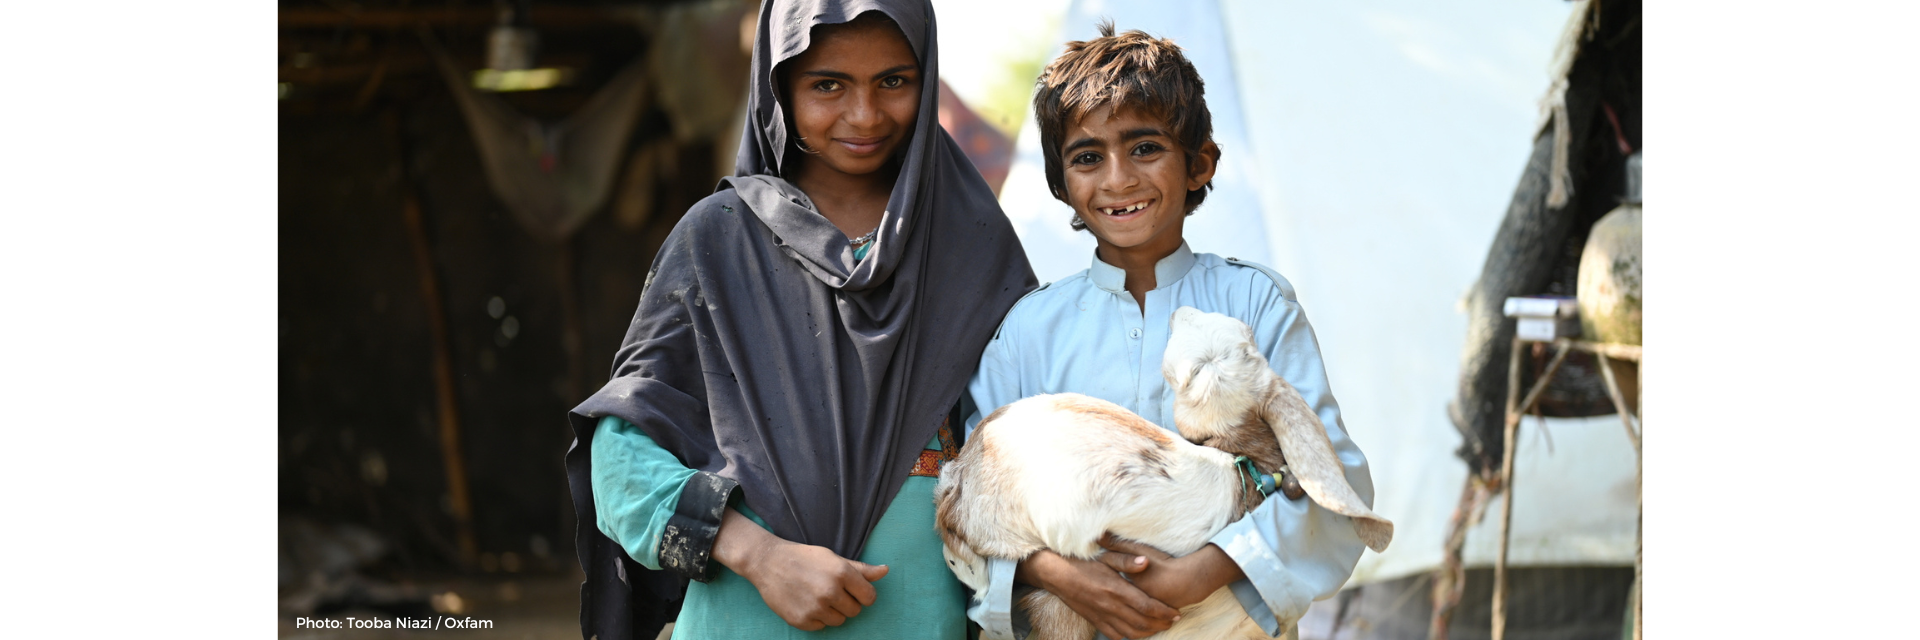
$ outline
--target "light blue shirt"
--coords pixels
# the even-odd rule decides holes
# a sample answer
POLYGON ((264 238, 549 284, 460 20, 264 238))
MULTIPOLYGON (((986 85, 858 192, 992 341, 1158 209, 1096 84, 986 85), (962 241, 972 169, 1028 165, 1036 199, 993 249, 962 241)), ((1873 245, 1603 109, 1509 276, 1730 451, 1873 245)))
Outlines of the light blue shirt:
MULTIPOLYGON (((986 413, 1013 401, 1039 394, 1073 392, 1112 401, 1173 432, 1174 396, 1160 373, 1172 312, 1183 305, 1228 315, 1247 323, 1273 369, 1295 387, 1324 423, 1348 482, 1370 507, 1374 492, 1365 456, 1347 436, 1329 386, 1315 337, 1289 282, 1265 266, 1193 252, 1185 244, 1155 265, 1156 288, 1145 294, 1145 311, 1124 288, 1125 272, 1095 258, 1088 270, 1039 288, 1014 305, 985 351, 968 391, 973 409, 965 427, 969 435, 986 413)), ((1229 525, 1211 540, 1236 562, 1248 577, 1229 586, 1251 618, 1273 637, 1294 626, 1313 600, 1331 596, 1347 581, 1364 548, 1347 517, 1326 510, 1308 499, 1287 500, 1275 495, 1245 517, 1229 525)), ((983 628, 983 637, 998 640, 1025 637, 1026 623, 1011 612, 1016 561, 991 558, 987 592, 975 594, 968 615, 983 628)))

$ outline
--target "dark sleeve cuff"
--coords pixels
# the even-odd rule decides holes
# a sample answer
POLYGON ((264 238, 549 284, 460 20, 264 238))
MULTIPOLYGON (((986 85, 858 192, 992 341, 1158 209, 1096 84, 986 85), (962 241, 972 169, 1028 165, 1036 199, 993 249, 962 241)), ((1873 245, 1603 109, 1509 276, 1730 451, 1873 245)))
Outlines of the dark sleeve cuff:
POLYGON ((725 510, 738 487, 738 481, 709 472, 702 471, 689 478, 683 486, 674 513, 664 527, 657 555, 661 568, 692 580, 704 582, 711 578, 710 556, 725 510))

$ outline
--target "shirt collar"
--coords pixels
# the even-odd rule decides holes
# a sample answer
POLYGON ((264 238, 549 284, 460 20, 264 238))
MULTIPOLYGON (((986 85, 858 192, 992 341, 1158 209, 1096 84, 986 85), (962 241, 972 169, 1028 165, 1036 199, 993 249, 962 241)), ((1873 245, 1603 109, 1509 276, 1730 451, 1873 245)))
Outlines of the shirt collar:
MULTIPOLYGON (((1184 239, 1180 246, 1171 254, 1157 262, 1155 266, 1156 289, 1164 288, 1184 277, 1197 260, 1184 239)), ((1125 270, 1100 261, 1096 251, 1089 269, 1089 279, 1099 288, 1114 293, 1125 293, 1125 270)))

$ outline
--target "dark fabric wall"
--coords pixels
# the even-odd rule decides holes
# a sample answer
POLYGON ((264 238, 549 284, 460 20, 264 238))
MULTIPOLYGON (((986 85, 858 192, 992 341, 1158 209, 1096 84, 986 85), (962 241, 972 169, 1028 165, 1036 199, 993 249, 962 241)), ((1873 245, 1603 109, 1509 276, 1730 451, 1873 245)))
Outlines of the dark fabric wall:
MULTIPOLYGON (((1502 315, 1506 297, 1543 294, 1574 295, 1580 256, 1593 223, 1619 204, 1625 190, 1625 154, 1620 147, 1621 138, 1635 151, 1640 151, 1641 55, 1640 1, 1616 0, 1596 3, 1591 14, 1598 20, 1591 39, 1584 42, 1568 75, 1569 86, 1565 97, 1572 136, 1568 160, 1574 191, 1565 206, 1550 209, 1546 204, 1552 148, 1552 126, 1546 127, 1536 139, 1535 151, 1522 171, 1510 207, 1494 239, 1480 277, 1468 299, 1469 331, 1463 350, 1459 391, 1451 407, 1451 417, 1464 439, 1458 453, 1476 473, 1497 469, 1503 453, 1503 424, 1514 321, 1502 315)), ((1601 416, 1612 412, 1592 355, 1571 354, 1540 402, 1545 416, 1601 416)), ((1531 384, 1532 372, 1543 368, 1550 353, 1541 349, 1523 371, 1523 384, 1531 384)))
MULTIPOLYGON (((1632 567, 1573 566, 1513 568, 1509 575, 1510 598, 1506 637, 1512 640, 1617 640, 1621 638, 1633 575, 1632 567)), ((1426 640, 1432 607, 1429 575, 1420 575, 1348 589, 1327 600, 1315 602, 1299 626, 1301 640, 1426 640)), ((1448 627, 1449 640, 1486 640, 1491 632, 1492 569, 1469 569, 1465 589, 1448 627)))
MULTIPOLYGON (((570 439, 564 412, 604 380, 657 247, 685 209, 713 188, 711 144, 674 145, 668 157, 684 178, 655 186, 652 218, 624 225, 602 210, 567 243, 540 242, 517 226, 488 188, 474 145, 450 97, 433 75, 389 80, 379 99, 362 109, 283 106, 279 132, 280 315, 279 494, 281 515, 363 524, 395 542, 394 560, 405 567, 450 567, 458 556, 439 435, 429 322, 415 250, 403 218, 403 203, 409 189, 419 204, 446 322, 476 538, 481 553, 516 553, 529 569, 568 567, 573 525, 561 460, 570 439), (577 357, 566 349, 570 320, 579 337, 577 357), (498 296, 505 304, 500 318, 489 314, 489 301, 498 296), (509 317, 518 330, 508 337, 509 317)), ((593 86, 590 79, 583 88, 513 98, 529 114, 555 116, 576 105, 593 86)), ((658 111, 643 115, 629 148, 667 138, 669 125, 658 111)), ((609 55, 608 68, 626 61, 609 55)))

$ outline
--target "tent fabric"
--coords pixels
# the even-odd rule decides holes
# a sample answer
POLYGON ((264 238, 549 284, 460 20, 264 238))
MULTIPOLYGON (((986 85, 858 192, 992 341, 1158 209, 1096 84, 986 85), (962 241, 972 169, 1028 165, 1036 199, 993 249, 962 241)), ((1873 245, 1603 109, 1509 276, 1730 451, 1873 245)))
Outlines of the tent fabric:
POLYGON ((647 98, 647 59, 636 60, 619 72, 577 112, 551 124, 518 113, 496 97, 474 90, 466 73, 431 38, 426 42, 436 65, 462 113, 478 147, 489 185, 519 225, 538 238, 557 241, 569 237, 608 200, 623 150, 647 98))
MULTIPOLYGON (((1241 98, 1219 4, 1213 0, 1173 3, 1133 0, 1102 2, 1075 0, 1066 11, 1060 35, 1049 45, 1048 61, 1064 51, 1064 42, 1098 37, 1097 24, 1102 18, 1113 17, 1117 32, 1139 29, 1158 37, 1171 38, 1201 73, 1214 127, 1214 139, 1223 154, 1206 202, 1185 220, 1185 236, 1195 251, 1271 265, 1266 218, 1256 182, 1260 173, 1258 156, 1252 153, 1241 98)), ((1029 259, 1040 281, 1055 281, 1086 268, 1096 244, 1090 234, 1071 230, 1072 207, 1053 198, 1046 184, 1036 123, 1028 116, 1015 142, 1013 163, 1001 192, 1002 204, 1028 250, 1029 259)))
MULTIPOLYGON (((1302 304, 1312 312, 1332 387, 1340 397, 1351 436, 1368 453, 1376 483, 1375 510, 1396 523, 1396 538, 1386 552, 1363 554, 1350 586, 1421 574, 1439 567, 1447 524, 1468 470, 1453 454, 1461 440, 1446 412, 1456 390, 1467 319, 1458 304, 1478 276, 1538 129, 1539 99, 1550 83, 1548 63, 1572 8, 1561 2, 1518 7, 1475 4, 1441 7, 1419 2, 1296 3, 1226 0, 1173 4, 1136 0, 1073 0, 1047 56, 1057 55, 1066 41, 1091 37, 1100 18, 1176 40, 1204 76, 1222 155, 1215 191, 1186 224, 1192 248, 1267 264, 1295 283, 1302 304)), ((1633 459, 1617 417, 1547 418, 1543 432, 1530 417, 1521 429, 1513 566, 1631 565, 1633 556, 1633 459)), ((1015 142, 1016 158, 1000 198, 1043 282, 1083 269, 1094 244, 1088 234, 1068 231, 1069 209, 1046 193, 1035 127, 1029 122, 1015 142)), ((1495 522, 1491 518, 1468 533, 1465 561, 1469 567, 1491 566, 1495 522)))

